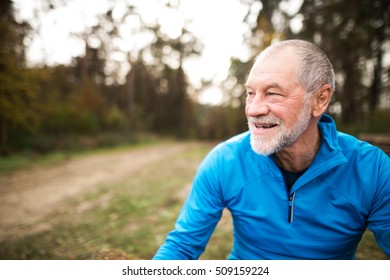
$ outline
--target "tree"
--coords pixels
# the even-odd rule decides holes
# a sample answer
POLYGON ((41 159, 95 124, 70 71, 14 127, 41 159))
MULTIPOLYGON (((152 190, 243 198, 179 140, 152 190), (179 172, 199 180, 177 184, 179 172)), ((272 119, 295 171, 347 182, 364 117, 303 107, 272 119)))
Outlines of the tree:
MULTIPOLYGON (((42 142, 44 147, 51 147, 46 140, 58 138, 78 139, 82 135, 94 134, 104 131, 122 131, 129 129, 133 132, 139 129, 183 137, 190 135, 195 120, 194 103, 188 93, 189 86, 183 64, 188 57, 200 54, 202 47, 198 40, 186 28, 185 23, 175 38, 164 32, 164 28, 158 22, 145 24, 139 11, 133 2, 125 0, 109 2, 107 10, 96 16, 97 21, 92 26, 88 26, 80 33, 70 35, 84 43, 85 53, 73 59, 69 65, 46 65, 42 67, 28 68, 24 62, 24 47, 22 37, 9 36, 0 43, 8 42, 9 46, 4 58, 17 57, 12 65, 11 59, 2 64, 7 65, 6 73, 0 77, 12 81, 6 84, 10 87, 5 90, 6 83, 1 85, 4 89, 1 96, 6 92, 15 93, 25 101, 26 108, 15 102, 7 106, 13 110, 5 114, 6 110, 0 111, 0 117, 6 120, 7 127, 17 123, 19 128, 13 130, 22 133, 22 125, 29 129, 34 128, 31 121, 36 118, 35 124, 41 124, 37 137, 29 140, 35 143, 42 142), (37 80, 25 87, 28 76, 37 80), (13 118, 19 114, 25 118, 17 122, 13 118), (133 47, 127 47, 128 40, 136 42, 133 47), (35 114, 25 119, 29 111, 35 114)), ((44 1, 35 7, 35 16, 50 13, 57 9, 64 9, 70 2, 61 0, 44 1)), ((40 35, 41 25, 37 16, 29 21, 34 29, 29 33, 31 40, 40 35)), ((166 9, 177 9, 178 1, 165 1, 166 9)), ((20 30, 20 25, 14 21, 13 30, 20 30)), ((5 129, 1 125, 1 135, 5 135, 5 129)))
POLYGON ((378 106, 380 95, 389 90, 382 81, 387 80, 389 67, 384 65, 384 53, 389 52, 384 47, 389 44, 390 34, 390 2, 386 0, 377 0, 343 1, 339 0, 325 1, 308 0, 304 2, 299 12, 304 17, 302 30, 296 36, 313 41, 325 51, 334 65, 335 71, 338 78, 339 86, 336 92, 336 100, 342 104, 341 120, 345 123, 353 123, 362 122, 366 116, 365 113, 368 109, 372 114, 378 106))
MULTIPOLYGON (((153 35, 154 39, 139 52, 136 61, 131 61, 131 70, 127 78, 129 97, 131 108, 141 105, 144 115, 147 116, 153 131, 172 134, 179 137, 185 137, 189 134, 195 118, 194 113, 193 103, 188 94, 188 86, 187 77, 182 66, 184 61, 191 56, 198 56, 201 52, 202 46, 196 37, 184 25, 177 37, 173 38, 162 31, 162 26, 157 23, 149 25, 142 23, 143 31, 153 35)), ((177 5, 174 0, 166 4, 166 9, 176 9, 177 5)))
POLYGON ((25 23, 19 23, 15 21, 11 0, 0 1, 0 153, 4 154, 9 151, 7 146, 10 138, 16 135, 21 138, 24 133, 33 132, 38 128, 39 120, 35 105, 37 93, 37 86, 33 75, 31 71, 25 68, 25 57, 24 53, 25 49, 23 41, 29 26, 25 23))

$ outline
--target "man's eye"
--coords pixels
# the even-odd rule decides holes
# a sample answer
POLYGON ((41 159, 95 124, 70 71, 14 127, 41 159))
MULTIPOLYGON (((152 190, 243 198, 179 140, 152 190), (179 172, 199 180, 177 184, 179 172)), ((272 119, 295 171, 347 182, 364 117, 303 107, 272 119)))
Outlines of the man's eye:
POLYGON ((279 93, 275 92, 268 92, 267 94, 271 96, 281 95, 279 93))
POLYGON ((248 96, 252 96, 256 94, 255 93, 251 91, 248 91, 247 94, 248 96))

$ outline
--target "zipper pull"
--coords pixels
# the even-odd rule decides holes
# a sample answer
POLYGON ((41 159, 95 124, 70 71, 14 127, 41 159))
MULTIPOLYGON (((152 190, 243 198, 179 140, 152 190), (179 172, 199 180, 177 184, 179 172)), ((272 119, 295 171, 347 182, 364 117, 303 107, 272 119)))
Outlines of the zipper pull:
POLYGON ((291 223, 293 222, 294 210, 294 206, 295 192, 293 193, 289 196, 289 202, 288 200, 289 207, 288 207, 289 209, 288 222, 291 223))

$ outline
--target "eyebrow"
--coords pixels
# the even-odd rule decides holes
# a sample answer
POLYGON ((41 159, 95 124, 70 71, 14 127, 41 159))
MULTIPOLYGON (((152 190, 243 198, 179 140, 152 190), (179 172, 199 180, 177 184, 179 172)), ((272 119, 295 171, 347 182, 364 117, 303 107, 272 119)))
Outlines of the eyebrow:
MULTIPOLYGON (((285 89, 279 84, 275 82, 272 83, 266 86, 267 89, 272 88, 277 88, 281 90, 285 89)), ((247 88, 253 88, 249 85, 251 84, 246 83, 244 84, 245 88, 249 89, 247 88)))

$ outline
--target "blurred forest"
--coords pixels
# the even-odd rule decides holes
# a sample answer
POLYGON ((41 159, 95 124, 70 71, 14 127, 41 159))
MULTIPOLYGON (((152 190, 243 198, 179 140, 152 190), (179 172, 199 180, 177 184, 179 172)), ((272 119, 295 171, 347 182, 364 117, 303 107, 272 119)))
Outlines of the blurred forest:
MULTIPOLYGON (((197 101, 197 96, 203 89, 192 86, 183 68, 184 60, 202 54, 202 42, 183 26, 180 36, 174 39, 163 33, 157 19, 155 24, 146 24, 136 6, 126 1, 127 9, 119 18, 114 16, 111 8, 100 15, 97 24, 74 36, 85 42, 85 54, 75 57, 70 65, 43 66, 27 66, 26 53, 29 43, 38 33, 29 22, 17 22, 12 0, 1 0, 0 5, 0 155, 6 155, 28 151, 43 153, 58 150, 112 145, 135 140, 141 135, 160 135, 188 139, 224 139, 247 129, 244 111, 244 83, 255 56, 274 41, 290 38, 302 38, 314 42, 327 53, 335 68, 337 79, 336 93, 328 112, 337 119, 339 129, 355 134, 364 132, 375 133, 389 133, 390 109, 390 2, 386 0, 328 0, 305 0, 297 11, 288 10, 289 1, 263 0, 239 0, 248 9, 244 20, 248 27, 242 41, 250 50, 250 58, 245 61, 232 57, 229 76, 220 86, 224 93, 223 103, 219 106, 200 105, 197 101), (121 35, 120 26, 129 19, 139 22, 128 36, 141 33, 153 39, 136 53, 123 52, 114 43, 121 35), (124 75, 120 76, 122 62, 130 66, 124 75), (120 62, 115 56, 125 60, 120 62)), ((66 1, 45 0, 41 13, 46 13, 66 5, 66 1)), ((165 5, 171 9, 178 9, 181 1, 165 0, 165 5)), ((229 36, 229 30, 222 30, 214 36, 229 36)), ((202 86, 207 87, 211 81, 204 81, 202 86)))

